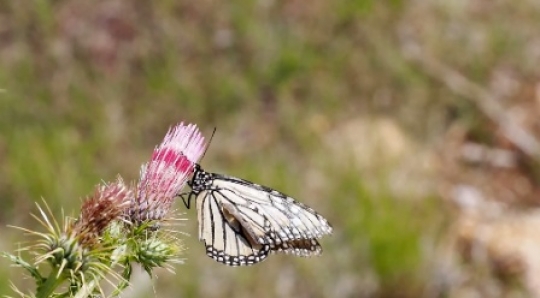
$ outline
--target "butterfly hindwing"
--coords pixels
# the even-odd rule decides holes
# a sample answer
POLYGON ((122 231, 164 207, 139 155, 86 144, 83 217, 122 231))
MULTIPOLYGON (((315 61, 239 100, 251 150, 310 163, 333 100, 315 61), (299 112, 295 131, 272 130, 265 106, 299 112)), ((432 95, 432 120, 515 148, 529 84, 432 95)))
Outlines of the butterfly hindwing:
POLYGON ((213 191, 206 191, 202 193, 197 201, 197 205, 199 224, 199 239, 205 243, 208 256, 219 262, 232 266, 251 265, 263 261, 269 253, 269 246, 260 244, 255 241, 246 232, 243 226, 225 209, 223 209, 219 202, 213 196, 213 191))
POLYGON ((322 248, 316 239, 302 239, 300 240, 292 240, 288 242, 284 242, 280 244, 275 246, 275 248, 271 251, 274 253, 279 253, 292 254, 297 256, 308 257, 320 255, 322 252, 322 248))

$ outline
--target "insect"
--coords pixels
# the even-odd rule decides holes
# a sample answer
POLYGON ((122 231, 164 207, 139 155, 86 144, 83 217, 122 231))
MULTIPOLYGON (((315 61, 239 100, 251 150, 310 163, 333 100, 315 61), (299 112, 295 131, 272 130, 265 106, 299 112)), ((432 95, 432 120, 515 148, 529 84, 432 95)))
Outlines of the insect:
POLYGON ((230 266, 243 266, 256 264, 266 259, 269 253, 282 253, 305 257, 316 256, 322 254, 322 249, 317 239, 324 235, 332 233, 332 228, 326 219, 309 207, 278 191, 242 179, 204 171, 199 164, 195 164, 193 178, 187 184, 192 188, 186 199, 182 196, 185 207, 190 208, 191 199, 195 198, 197 207, 199 226, 199 240, 205 243, 207 255, 217 261, 230 266))

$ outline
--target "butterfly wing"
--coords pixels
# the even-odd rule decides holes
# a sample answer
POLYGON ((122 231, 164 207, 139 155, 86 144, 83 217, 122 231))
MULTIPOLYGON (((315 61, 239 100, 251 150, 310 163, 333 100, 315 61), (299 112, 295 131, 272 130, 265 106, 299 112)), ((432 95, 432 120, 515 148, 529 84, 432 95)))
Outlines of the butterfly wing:
POLYGON ((300 240, 292 240, 287 242, 283 242, 275 246, 272 252, 275 253, 281 253, 290 254, 303 257, 308 257, 320 255, 322 252, 322 248, 316 239, 302 239, 300 240))
POLYGON ((223 203, 213 195, 217 192, 209 190, 201 191, 197 196, 197 206, 199 225, 199 239, 205 243, 207 255, 217 261, 232 266, 252 265, 262 261, 269 255, 269 246, 256 242, 236 218, 237 214, 232 213, 223 207, 223 203))
POLYGON ((253 240, 262 245, 268 245, 273 252, 280 252, 302 256, 311 256, 318 255, 323 251, 316 239, 332 232, 332 228, 326 219, 310 208, 275 190, 240 179, 219 175, 213 182, 217 200, 243 227, 253 240))

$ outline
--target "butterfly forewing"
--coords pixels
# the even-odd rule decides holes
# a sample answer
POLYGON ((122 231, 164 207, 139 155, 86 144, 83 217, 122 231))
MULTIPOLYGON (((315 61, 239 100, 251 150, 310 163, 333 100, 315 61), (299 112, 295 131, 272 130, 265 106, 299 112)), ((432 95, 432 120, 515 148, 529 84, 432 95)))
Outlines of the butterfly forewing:
POLYGON ((225 202, 230 202, 238 211, 239 219, 244 225, 252 227, 255 232, 252 236, 262 244, 277 244, 293 240, 319 238, 326 234, 330 234, 333 230, 326 220, 312 209, 277 191, 236 178, 232 178, 224 176, 218 176, 222 179, 214 179, 213 186, 217 189, 219 189, 220 199, 225 202))
POLYGON ((256 206, 260 209, 258 213, 262 213, 268 224, 270 224, 270 231, 277 233, 282 237, 288 239, 300 239, 319 238, 326 234, 330 234, 333 230, 326 220, 312 209, 277 191, 255 184, 251 184, 244 180, 223 176, 223 178, 214 180, 213 185, 224 192, 224 197, 229 200, 233 200, 235 204, 247 207, 256 206))

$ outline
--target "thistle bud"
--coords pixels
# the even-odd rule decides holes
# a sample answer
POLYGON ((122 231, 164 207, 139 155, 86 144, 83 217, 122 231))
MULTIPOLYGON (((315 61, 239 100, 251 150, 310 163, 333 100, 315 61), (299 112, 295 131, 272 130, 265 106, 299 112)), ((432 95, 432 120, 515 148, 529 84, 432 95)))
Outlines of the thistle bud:
POLYGON ((137 257, 137 260, 150 275, 152 270, 152 269, 156 267, 163 267, 171 263, 175 262, 179 262, 177 256, 181 249, 174 241, 169 241, 172 239, 162 238, 149 238, 141 242, 136 253, 137 257))

